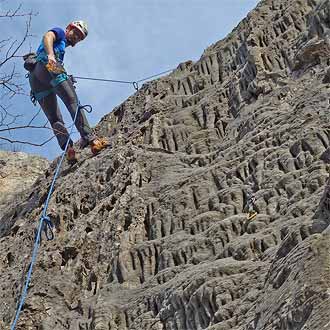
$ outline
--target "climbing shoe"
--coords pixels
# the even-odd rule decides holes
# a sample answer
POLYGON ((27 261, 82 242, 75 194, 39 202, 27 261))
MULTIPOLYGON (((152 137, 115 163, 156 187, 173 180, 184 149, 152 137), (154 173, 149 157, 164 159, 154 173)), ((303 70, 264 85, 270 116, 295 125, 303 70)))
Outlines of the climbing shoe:
POLYGON ((75 165, 73 164, 77 163, 77 161, 76 154, 74 148, 71 146, 69 146, 67 150, 66 156, 67 160, 70 165, 75 165))
POLYGON ((92 154, 95 155, 105 148, 109 146, 109 142, 108 139, 104 138, 96 138, 90 143, 91 149, 92 154))
POLYGON ((83 149, 90 145, 89 141, 88 140, 84 138, 80 138, 79 143, 79 148, 82 149, 83 149))

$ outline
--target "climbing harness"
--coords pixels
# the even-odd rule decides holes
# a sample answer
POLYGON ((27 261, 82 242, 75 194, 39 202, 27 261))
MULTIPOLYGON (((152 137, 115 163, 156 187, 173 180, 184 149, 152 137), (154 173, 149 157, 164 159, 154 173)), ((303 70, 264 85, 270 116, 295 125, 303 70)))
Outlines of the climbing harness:
MULTIPOLYGON (((47 90, 36 92, 31 90, 30 93, 30 98, 32 103, 36 106, 38 101, 39 101, 46 97, 52 93, 53 93, 56 87, 64 81, 68 80, 70 78, 64 71, 63 73, 56 75, 50 82, 50 84, 54 87, 47 90)), ((28 78, 29 78, 30 73, 27 73, 25 77, 28 78)))
POLYGON ((56 87, 63 82, 69 79, 69 76, 64 72, 62 72, 62 73, 55 76, 50 82, 50 83, 53 87, 54 88, 56 87))
POLYGON ((37 105, 37 101, 39 101, 46 97, 52 93, 53 93, 54 89, 52 89, 54 88, 39 92, 35 92, 31 90, 30 93, 30 97, 31 101, 35 106, 37 105))
MULTIPOLYGON (((54 189, 56 180, 58 176, 67 150, 69 145, 70 139, 73 130, 74 124, 70 131, 69 136, 66 143, 65 148, 58 164, 46 199, 41 217, 40 216, 39 224, 34 244, 31 261, 20 300, 16 313, 15 318, 11 326, 10 330, 15 330, 16 326, 26 298, 28 289, 31 279, 33 267, 36 261, 37 255, 41 240, 41 234, 43 230, 48 241, 49 240, 53 240, 54 238, 53 228, 54 226, 51 220, 47 214, 47 211, 51 196, 54 189)), ((73 122, 75 124, 77 117, 79 111, 84 110, 88 112, 92 111, 91 105, 81 105, 78 100, 78 105, 73 122)))

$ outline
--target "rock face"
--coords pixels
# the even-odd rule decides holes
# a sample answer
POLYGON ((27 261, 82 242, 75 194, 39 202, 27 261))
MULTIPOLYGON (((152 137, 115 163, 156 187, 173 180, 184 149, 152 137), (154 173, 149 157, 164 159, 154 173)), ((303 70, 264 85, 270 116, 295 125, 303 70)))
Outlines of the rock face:
POLYGON ((22 152, 12 152, 0 151, 0 219, 4 216, 6 206, 11 208, 18 203, 17 199, 34 183, 39 175, 41 175, 48 166, 48 161, 45 159, 38 156, 29 155, 22 152))
MULTIPOLYGON (((17 329, 124 330, 201 330, 317 330, 330 329, 330 250, 328 225, 330 221, 330 184, 328 172, 330 135, 329 122, 330 87, 328 69, 330 18, 330 1, 312 0, 264 0, 224 39, 206 49, 199 61, 182 63, 168 76, 145 84, 140 90, 102 119, 97 128, 98 133, 110 137, 113 146, 94 157, 82 150, 80 163, 71 168, 65 164, 52 197, 49 213, 56 227, 55 240, 48 242, 42 241, 28 296, 17 329), (259 214, 249 222, 243 209, 251 193, 256 197, 255 208, 259 214)), ((0 240, 0 301, 1 329, 8 329, 13 318, 31 256, 36 221, 40 215, 55 164, 35 183, 34 190, 14 217, 1 219, 3 228, 0 240)))

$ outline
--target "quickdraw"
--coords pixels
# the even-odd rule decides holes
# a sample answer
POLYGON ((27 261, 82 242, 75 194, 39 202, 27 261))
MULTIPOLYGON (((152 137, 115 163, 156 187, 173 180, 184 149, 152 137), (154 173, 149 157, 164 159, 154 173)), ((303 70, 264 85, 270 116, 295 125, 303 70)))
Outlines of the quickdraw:
POLYGON ((252 195, 248 197, 248 199, 244 208, 244 211, 247 212, 246 218, 248 219, 246 220, 251 220, 255 218, 257 215, 257 211, 255 209, 255 205, 256 197, 252 195))

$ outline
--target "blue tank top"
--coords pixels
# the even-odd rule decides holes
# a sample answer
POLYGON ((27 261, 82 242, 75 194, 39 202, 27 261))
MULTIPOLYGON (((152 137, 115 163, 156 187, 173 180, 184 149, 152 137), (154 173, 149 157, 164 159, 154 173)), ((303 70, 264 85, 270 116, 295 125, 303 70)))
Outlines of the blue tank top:
MULTIPOLYGON (((56 37, 53 48, 54 49, 54 53, 57 60, 62 63, 64 58, 65 50, 67 43, 65 32, 63 29, 56 27, 49 30, 50 31, 54 32, 56 37)), ((47 63, 48 61, 47 55, 45 51, 44 45, 42 40, 37 50, 37 60, 47 63)))

